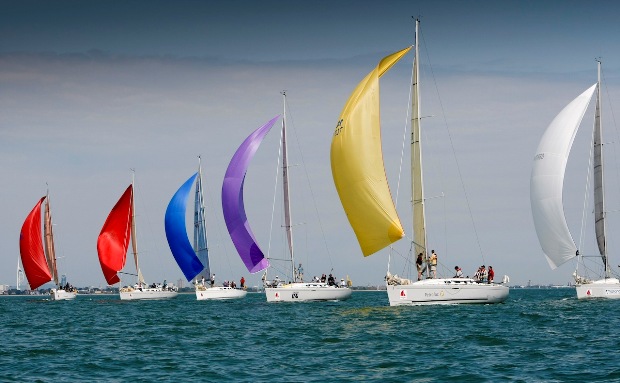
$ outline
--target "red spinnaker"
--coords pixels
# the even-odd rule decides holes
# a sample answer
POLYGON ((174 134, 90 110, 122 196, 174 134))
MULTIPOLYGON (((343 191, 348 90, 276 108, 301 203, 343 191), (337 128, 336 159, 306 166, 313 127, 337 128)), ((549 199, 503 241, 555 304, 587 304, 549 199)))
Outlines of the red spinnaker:
POLYGON ((27 217, 23 224, 20 234, 20 254, 25 273, 31 289, 36 289, 42 285, 52 280, 52 277, 48 267, 43 248, 41 226, 41 204, 47 197, 43 196, 27 217))
POLYGON ((97 250, 102 270, 108 284, 112 285, 121 281, 117 273, 124 267, 126 259, 126 255, 131 235, 133 188, 131 184, 125 191, 108 216, 104 224, 97 241, 97 250))

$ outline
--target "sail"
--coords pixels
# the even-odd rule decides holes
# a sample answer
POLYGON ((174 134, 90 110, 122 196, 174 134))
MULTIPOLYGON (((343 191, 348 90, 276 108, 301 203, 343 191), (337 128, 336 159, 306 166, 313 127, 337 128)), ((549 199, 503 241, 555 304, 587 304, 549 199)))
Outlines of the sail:
POLYGON ((420 125, 421 113, 419 71, 419 45, 418 41, 419 33, 419 20, 416 20, 415 49, 415 53, 413 70, 412 89, 411 137, 411 166, 413 229, 414 254, 416 255, 420 253, 427 254, 426 243, 426 229, 424 197, 422 163, 421 124, 420 125))
POLYGON ((186 209, 187 203, 192 186, 198 174, 199 173, 195 173, 179 188, 172 198, 167 207, 165 215, 165 230, 168 243, 174 258, 184 274, 187 280, 190 281, 203 270, 204 266, 197 257, 188 237, 186 227, 186 209))
POLYGON ((201 166, 199 165, 198 175, 196 179, 194 206, 194 250, 198 258, 204 267, 204 272, 208 278, 211 275, 208 250, 206 221, 205 216, 205 207, 203 193, 202 183, 201 166))
MULTIPOLYGON (((593 183, 594 189, 593 194, 594 202, 595 224, 595 232, 600 255, 601 255, 606 274, 609 273, 607 261, 605 226, 604 184, 603 177, 603 148, 602 137, 601 114, 601 91, 600 86, 597 86, 593 137, 593 183)), ((600 62, 599 63, 599 80, 598 84, 600 84, 600 62)))
POLYGON ((50 270, 54 283, 58 286, 58 276, 55 252, 52 221, 50 205, 50 199, 48 194, 47 199, 45 204, 44 217, 44 250, 48 265, 48 269, 50 270))
POLYGON ((52 280, 52 276, 50 272, 44 252, 41 231, 41 204, 46 198, 44 195, 31 211, 25 220, 21 229, 19 245, 22 264, 29 284, 31 289, 36 289, 42 285, 52 280))
POLYGON ((268 267, 269 263, 260 249, 250 228, 245 212, 243 194, 243 189, 246 171, 252 158, 263 139, 279 117, 278 115, 253 132, 239 147, 232 158, 225 174, 222 189, 222 207, 225 220, 228 231, 240 257, 250 273, 256 273, 268 267))
POLYGON ((102 228, 97 241, 97 250, 102 270, 108 284, 112 285, 121 281, 117 273, 124 267, 132 228, 133 194, 133 185, 130 184, 109 214, 102 228))
POLYGON ((551 268, 554 269, 574 257, 577 250, 567 225, 563 210, 562 197, 563 182, 568 156, 576 133, 595 89, 595 84, 572 101, 555 117, 543 135, 535 154, 530 183, 530 194, 532 213, 536 231, 543 251, 546 256, 551 268))
POLYGON ((297 282, 297 274, 295 271, 294 257, 293 234, 291 219, 291 212, 290 193, 288 171, 288 154, 286 135, 286 93, 282 92, 284 103, 281 135, 282 157, 282 168, 283 190, 284 216, 284 224, 290 256, 293 281, 297 282))
POLYGON ((409 47, 386 57, 358 84, 346 103, 337 122, 331 146, 331 165, 334 182, 347 217, 356 235, 364 256, 368 256, 398 240, 405 235, 394 205, 385 173, 381 144, 380 119, 379 78, 412 48, 409 47))

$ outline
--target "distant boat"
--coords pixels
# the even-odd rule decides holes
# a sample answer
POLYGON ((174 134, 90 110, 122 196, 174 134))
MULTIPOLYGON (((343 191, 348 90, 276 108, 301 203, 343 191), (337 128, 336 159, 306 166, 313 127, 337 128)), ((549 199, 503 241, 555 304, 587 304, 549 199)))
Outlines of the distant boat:
MULTIPOLYGON (((368 256, 401 239, 405 234, 390 192, 383 161, 380 121, 379 79, 412 48, 408 47, 384 58, 355 88, 344 107, 336 125, 331 147, 331 165, 334 182, 347 217, 355 233, 364 256, 368 256)), ((472 303, 502 303, 508 296, 508 287, 492 283, 480 283, 470 278, 432 278, 415 281, 393 275, 388 271, 386 276, 388 300, 391 306, 406 305, 472 303)), ((429 249, 426 245, 426 224, 422 161, 422 145, 419 82, 419 47, 418 40, 419 20, 416 20, 415 55, 413 67, 411 117, 411 159, 412 191, 411 208, 413 212, 413 239, 411 245, 412 255, 422 253, 427 260, 429 249)))
MULTIPOLYGON (((243 187, 246 172, 252 157, 265 136, 278 119, 277 116, 255 131, 244 141, 233 156, 226 172, 222 190, 222 202, 225 220, 232 240, 240 256, 250 273, 257 273, 269 267, 269 262, 257 244, 246 217, 243 196, 243 187)), ((291 280, 287 282, 276 277, 273 281, 267 281, 264 274, 263 281, 267 302, 281 302, 325 301, 344 300, 351 296, 351 288, 315 281, 303 282, 303 274, 295 267, 293 247, 293 238, 290 209, 286 133, 286 93, 282 92, 285 106, 281 138, 282 160, 283 197, 285 222, 284 227, 286 231, 288 250, 285 261, 290 262, 291 270, 291 280)))
POLYGON ((165 214, 165 230, 169 246, 176 261, 188 281, 194 281, 196 296, 197 300, 222 299, 236 299, 245 297, 247 293, 245 289, 228 286, 215 286, 210 284, 211 272, 207 242, 207 235, 200 160, 199 156, 199 163, 198 172, 193 175, 179 188, 170 201, 165 214), (194 244, 192 248, 185 225, 187 203, 191 187, 195 182, 194 225, 194 244), (203 272, 203 277, 199 280, 194 279, 203 272), (204 279, 205 274, 209 279, 204 279))
MULTIPOLYGON (((46 283, 52 281, 56 284, 56 288, 50 290, 51 300, 67 300, 74 299, 77 294, 77 290, 68 284, 64 285, 59 284, 53 232, 49 193, 46 196, 42 197, 29 214, 23 224, 20 234, 20 253, 24 271, 31 289, 34 290, 46 283), (41 220, 41 206, 45 199, 45 204, 43 226, 43 239, 42 241, 41 220)), ((20 269, 18 264, 18 282, 20 269)), ((19 290, 19 281, 17 287, 19 290)))
POLYGON ((139 267, 139 260, 137 247, 134 200, 134 181, 130 184, 109 214, 98 237, 97 244, 97 250, 102 271, 108 284, 113 285, 121 281, 119 275, 125 266, 128 247, 131 238, 132 250, 134 257, 137 280, 135 286, 127 286, 120 288, 120 300, 162 299, 176 298, 178 289, 174 286, 170 286, 165 283, 148 285, 145 281, 139 267))
POLYGON ((551 268, 554 269, 572 259, 577 259, 577 268, 573 274, 576 284, 577 299, 598 298, 620 299, 620 281, 612 275, 607 250, 606 237, 606 220, 603 163, 603 152, 601 106, 601 63, 598 59, 598 81, 567 105, 553 120, 543 135, 535 155, 531 176, 530 187, 531 208, 536 231, 543 251, 551 268), (593 181, 594 217, 594 225, 598 248, 601 259, 601 274, 596 281, 579 275, 579 265, 584 261, 574 242, 565 219, 562 197, 564 177, 568 158, 572 144, 590 101, 596 91, 596 97, 591 154, 593 181))

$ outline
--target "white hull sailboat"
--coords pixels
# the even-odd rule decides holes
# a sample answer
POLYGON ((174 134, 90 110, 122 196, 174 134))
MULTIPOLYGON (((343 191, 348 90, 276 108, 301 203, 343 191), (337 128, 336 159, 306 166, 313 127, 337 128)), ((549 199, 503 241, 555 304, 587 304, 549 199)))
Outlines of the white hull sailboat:
POLYGON ((210 278, 214 278, 211 272, 207 242, 207 234, 200 157, 198 172, 191 176, 177 191, 170 201, 166 211, 165 220, 165 227, 168 244, 175 259, 188 281, 194 281, 196 300, 223 300, 244 298, 248 292, 243 288, 235 288, 228 286, 215 286, 210 284, 210 278), (191 188, 195 183, 194 214, 194 239, 193 248, 190 243, 186 228, 185 220, 187 204, 191 188), (203 277, 200 281, 196 278, 202 273, 203 277), (205 274, 209 279, 205 280, 205 274))
MULTIPOLYGON (((243 200, 243 185, 247 168, 252 157, 265 136, 280 116, 277 116, 251 134, 241 145, 231 160, 225 176, 222 192, 222 200, 224 215, 229 233, 241 258, 250 272, 255 273, 265 270, 270 266, 269 259, 262 253, 251 231, 245 215, 243 200)), ((282 92, 284 103, 284 113, 281 134, 282 175, 284 212, 284 227, 286 234, 288 247, 286 257, 280 258, 290 264, 291 279, 289 283, 281 282, 277 278, 273 281, 266 281, 266 271, 263 278, 265 294, 267 302, 337 301, 348 299, 351 295, 351 289, 332 284, 303 281, 303 272, 295 268, 293 238, 289 189, 286 131, 286 93, 282 92)))
POLYGON ((268 286, 264 286, 267 302, 293 302, 316 301, 330 301, 345 300, 351 297, 352 290, 347 287, 341 287, 336 284, 321 283, 313 282, 304 283, 299 272, 295 270, 293 239, 293 230, 291 219, 291 211, 288 172, 287 140, 286 119, 286 93, 282 92, 283 98, 284 110, 282 122, 281 138, 282 158, 282 179, 283 183, 284 223, 288 246, 288 255, 291 267, 291 274, 293 277, 293 282, 289 283, 279 283, 268 286))
POLYGON ((137 282, 132 286, 125 286, 119 289, 120 300, 143 300, 166 299, 175 298, 178 294, 178 289, 175 285, 161 284, 147 284, 140 269, 136 233, 134 195, 134 183, 132 178, 132 183, 126 190, 108 215, 97 240, 97 251, 103 274, 108 284, 113 285, 122 281, 119 276, 125 265, 129 243, 130 239, 137 277, 137 282))
MULTIPOLYGON (((331 163, 334 182, 344 209, 357 238, 364 256, 368 256, 398 241, 405 235, 390 192, 383 161, 380 127, 379 78, 385 73, 409 51, 409 47, 386 57, 358 84, 345 105, 336 125, 331 148, 331 163)), ((391 306, 402 305, 474 303, 501 303, 508 297, 509 287, 492 283, 479 283, 471 279, 459 278, 444 278, 413 281, 393 275, 389 271, 386 277, 388 299, 391 306)), ((411 118, 411 175, 412 189, 411 208, 413 212, 411 255, 422 253, 427 260, 425 204, 422 165, 422 152, 420 126, 419 63, 418 38, 419 20, 416 20, 415 58, 413 66, 411 118)))
POLYGON ((532 212, 536 230, 542 249, 551 268, 555 269, 569 260, 576 259, 576 269, 573 275, 575 280, 577 299, 597 298, 620 299, 620 280, 612 276, 607 249, 606 218, 603 158, 601 89, 601 63, 598 59, 598 78, 597 82, 567 105, 553 120, 542 137, 535 156, 531 176, 530 193, 532 212), (564 175, 568 158, 574 139, 591 99, 596 91, 596 96, 591 153, 593 197, 594 205, 594 226, 597 244, 601 262, 599 271, 589 270, 584 263, 584 256, 579 252, 570 232, 565 217, 562 199, 564 175), (593 279, 580 275, 580 264, 584 267, 583 272, 597 274, 599 279, 593 279))
POLYGON ((349 299, 351 295, 351 288, 330 286, 326 283, 304 282, 293 283, 281 284, 277 287, 266 287, 265 291, 267 302, 294 302, 317 301, 337 301, 349 299))
POLYGON ((247 294, 247 290, 239 288, 228 287, 222 286, 206 287, 200 284, 197 284, 195 290, 197 300, 223 300, 238 299, 245 298, 247 294))
POLYGON ((443 304, 473 304, 502 303, 507 297, 507 287, 496 284, 488 284, 480 283, 470 278, 440 278, 438 279, 427 279, 408 284, 388 285, 387 288, 388 299, 391 306, 408 305, 443 304))
POLYGON ((120 289, 120 300, 148 300, 167 299, 176 297, 178 293, 176 288, 159 286, 153 287, 133 287, 127 286, 120 289))
MULTIPOLYGON (((76 298, 77 294, 77 290, 68 284, 59 283, 55 250, 52 220, 49 193, 46 196, 42 197, 32 210, 24 222, 20 234, 20 254, 25 274, 31 289, 36 289, 46 283, 52 281, 56 284, 56 288, 50 289, 50 300, 71 300, 76 298), (43 222, 43 240, 41 236, 41 204, 45 201, 44 217, 43 222)), ((19 279, 19 269, 18 271, 18 281, 19 279)))
POLYGON ((51 300, 70 300, 75 299, 77 295, 77 291, 73 290, 68 291, 64 289, 52 289, 50 290, 51 300))

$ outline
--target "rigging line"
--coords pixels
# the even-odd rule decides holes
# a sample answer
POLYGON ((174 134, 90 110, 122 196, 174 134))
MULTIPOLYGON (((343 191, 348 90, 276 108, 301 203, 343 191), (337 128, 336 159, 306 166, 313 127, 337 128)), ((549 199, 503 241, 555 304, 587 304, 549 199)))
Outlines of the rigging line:
MULTIPOLYGON (((405 156, 405 145, 407 141, 407 129, 409 125, 410 117, 412 112, 409 106, 411 105, 412 101, 413 94, 414 66, 412 60, 411 71, 410 84, 409 91, 409 95, 406 107, 406 118, 403 129, 403 134, 401 152, 400 160, 397 183, 395 200, 394 202, 396 207, 398 207, 400 187, 402 176, 404 156, 405 156)), ((388 254, 388 265, 387 270, 390 271, 391 254, 394 249, 394 247, 390 245, 390 250, 388 254)), ((413 60, 417 60, 418 58, 414 56, 413 60)))
POLYGON ((302 167, 306 176, 307 185, 311 195, 314 209, 319 225, 323 241, 329 261, 331 267, 333 268, 333 264, 331 254, 328 247, 324 230, 318 209, 314 192, 310 180, 307 168, 305 164, 304 156, 299 141, 299 135, 297 134, 293 116, 288 106, 290 102, 286 98, 287 115, 289 123, 289 127, 291 127, 294 132, 295 143, 297 144, 297 148, 301 159, 302 167))
MULTIPOLYGON (((215 230, 216 236, 218 241, 214 245, 213 240, 209 241, 207 247, 209 251, 209 261, 212 265, 214 258, 213 260, 212 254, 212 249, 223 249, 224 258, 228 267, 228 271, 232 274, 232 270, 231 259, 234 258, 230 256, 227 248, 226 243, 223 239, 222 230, 222 219, 215 218, 215 214, 210 215, 215 222, 215 230)), ((212 191, 211 191, 209 182, 207 182, 202 184, 204 193, 206 190, 206 197, 210 206, 216 206, 212 191)), ((207 214, 207 206, 205 206, 205 226, 207 226, 206 218, 207 214)), ((220 255, 219 258, 223 258, 220 255)))
MULTIPOLYGON (((579 245, 578 249, 581 249, 584 245, 585 232, 588 220, 587 221, 586 216, 589 204, 589 200, 588 198, 590 187, 590 180, 592 169, 593 156, 595 136, 594 129, 593 127, 592 134, 592 138, 590 144, 590 149, 588 165, 585 188, 584 193, 582 215, 581 228, 579 241, 579 245)), ((577 268, 579 264, 577 261, 577 268)), ((580 255, 582 259, 584 258, 580 255)))
MULTIPOLYGON (((401 152, 396 192, 395 202, 396 206, 398 206, 400 186, 402 175, 403 164, 405 149, 405 144, 407 140, 407 130, 409 122, 411 118, 411 113, 410 106, 412 101, 413 85, 414 67, 412 62, 411 76, 410 79, 409 95, 406 107, 406 119, 404 125, 401 152)), ((413 60, 417 60, 418 58, 414 56, 413 60)))
MULTIPOLYGON (((426 43, 424 42, 424 45, 429 64, 430 71, 435 85, 435 89, 437 90, 437 95, 439 102, 440 107, 448 135, 450 144, 455 161, 460 183, 463 190, 468 210, 472 224, 477 244, 484 264, 486 264, 484 253, 482 249, 477 229, 474 221, 468 194, 465 187, 463 179, 462 174, 452 139, 452 135, 450 130, 449 125, 445 116, 445 111, 443 106, 443 102, 440 95, 439 95, 437 83, 434 73, 433 66, 431 65, 430 56, 426 47, 426 43)), ((424 40, 424 35, 420 33, 423 40, 424 40)))
POLYGON ((275 207, 277 195, 277 190, 279 175, 280 166, 280 162, 282 154, 282 136, 283 132, 281 128, 280 141, 277 162, 275 178, 274 188, 271 217, 268 246, 267 255, 268 259, 270 254, 273 229, 275 211, 275 207))

